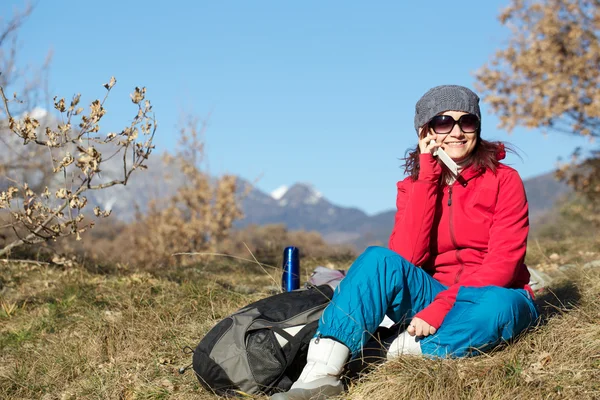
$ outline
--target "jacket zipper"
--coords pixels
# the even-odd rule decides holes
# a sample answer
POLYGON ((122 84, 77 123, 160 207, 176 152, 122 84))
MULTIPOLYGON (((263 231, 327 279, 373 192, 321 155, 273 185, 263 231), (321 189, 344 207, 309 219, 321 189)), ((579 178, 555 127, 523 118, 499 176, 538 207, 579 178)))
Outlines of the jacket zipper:
MULTIPOLYGON (((449 219, 450 235, 453 246, 456 248, 458 247, 457 244, 456 239, 454 235, 453 212, 452 201, 452 193, 453 185, 451 185, 448 190, 449 196, 448 200, 449 214, 449 219)), ((458 272, 455 277, 455 283, 457 283, 463 271, 464 267, 464 263, 460 255, 460 249, 456 249, 456 257, 460 264, 460 268, 458 272)))

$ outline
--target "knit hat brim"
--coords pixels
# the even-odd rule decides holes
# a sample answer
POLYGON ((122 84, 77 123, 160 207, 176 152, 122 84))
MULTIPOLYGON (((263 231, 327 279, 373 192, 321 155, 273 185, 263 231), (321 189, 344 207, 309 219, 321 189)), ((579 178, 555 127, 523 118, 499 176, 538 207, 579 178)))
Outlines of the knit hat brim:
POLYGON ((481 120, 481 115, 479 105, 479 97, 472 91, 466 87, 455 85, 443 85, 432 88, 423 95, 416 104, 414 122, 415 130, 419 133, 419 128, 429 121, 435 116, 446 111, 461 111, 476 115, 481 120))

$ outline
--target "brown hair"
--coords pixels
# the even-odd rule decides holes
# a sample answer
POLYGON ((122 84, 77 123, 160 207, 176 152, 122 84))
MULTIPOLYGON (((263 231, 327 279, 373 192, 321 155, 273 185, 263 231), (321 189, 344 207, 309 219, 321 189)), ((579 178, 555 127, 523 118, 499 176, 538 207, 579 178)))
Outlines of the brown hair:
MULTIPOLYGON (((465 161, 461 162, 462 169, 473 165, 480 173, 488 169, 495 173, 499 163, 499 158, 502 159, 507 151, 515 153, 513 149, 501 142, 492 142, 481 139, 480 134, 480 128, 477 132, 477 141, 474 149, 465 161)), ((420 150, 418 143, 415 149, 407 151, 407 156, 403 158, 404 162, 403 166, 406 174, 410 176, 413 180, 417 180, 420 168, 419 161, 420 150)), ((442 164, 443 169, 441 182, 447 182, 447 178, 451 176, 449 170, 442 164)), ((422 132, 429 132, 429 122, 422 126, 422 132)))

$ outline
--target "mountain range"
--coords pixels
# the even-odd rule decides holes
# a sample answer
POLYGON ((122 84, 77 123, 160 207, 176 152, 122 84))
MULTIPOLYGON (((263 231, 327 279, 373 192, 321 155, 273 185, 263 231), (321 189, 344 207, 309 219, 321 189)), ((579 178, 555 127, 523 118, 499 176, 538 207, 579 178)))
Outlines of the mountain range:
MULTIPOLYGON (((269 194, 263 192, 256 188, 250 188, 249 194, 243 199, 242 206, 246 217, 236 225, 242 227, 253 223, 258 225, 278 223, 286 225, 289 230, 316 230, 329 242, 335 244, 351 244, 361 249, 370 244, 381 244, 386 245, 393 226, 395 210, 391 209, 370 216, 358 208, 337 206, 322 196, 311 184, 297 183, 288 188, 284 186, 269 194)), ((558 199, 570 192, 570 188, 566 184, 556 181, 552 172, 523 181, 529 202, 531 223, 535 224, 538 219, 550 210, 558 199)))

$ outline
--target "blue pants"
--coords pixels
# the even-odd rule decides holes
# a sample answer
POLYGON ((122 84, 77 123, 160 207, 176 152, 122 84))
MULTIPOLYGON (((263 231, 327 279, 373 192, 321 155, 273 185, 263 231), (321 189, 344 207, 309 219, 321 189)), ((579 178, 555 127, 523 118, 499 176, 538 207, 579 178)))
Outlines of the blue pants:
MULTIPOLYGON (((320 319, 317 335, 334 338, 348 346, 353 355, 357 355, 368 341, 386 315, 396 322, 409 320, 433 301, 436 295, 447 288, 421 269, 415 266, 393 251, 380 247, 369 247, 352 265, 347 275, 336 289, 332 300, 320 319)), ((528 292, 522 289, 508 289, 495 286, 480 287, 461 287, 454 305, 435 334, 424 338, 420 341, 422 354, 435 357, 462 357, 479 354, 513 338, 534 324, 539 317, 539 313, 528 292)))

